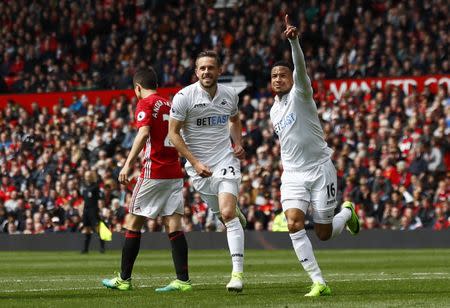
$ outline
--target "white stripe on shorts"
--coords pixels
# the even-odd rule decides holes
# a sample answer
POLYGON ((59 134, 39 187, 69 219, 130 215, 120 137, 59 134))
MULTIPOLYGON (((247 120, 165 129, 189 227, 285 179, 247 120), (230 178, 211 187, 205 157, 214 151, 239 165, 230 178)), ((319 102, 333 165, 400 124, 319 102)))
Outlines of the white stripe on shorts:
POLYGON ((134 212, 134 207, 136 198, 139 192, 141 186, 144 180, 142 177, 139 177, 135 186, 133 193, 132 199, 128 208, 130 214, 134 212))

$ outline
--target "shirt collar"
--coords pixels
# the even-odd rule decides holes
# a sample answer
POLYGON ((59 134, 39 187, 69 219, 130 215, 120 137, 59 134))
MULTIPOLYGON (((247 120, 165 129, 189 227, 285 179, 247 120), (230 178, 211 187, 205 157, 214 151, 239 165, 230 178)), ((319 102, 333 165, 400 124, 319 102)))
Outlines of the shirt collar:
POLYGON ((285 93, 287 94, 283 95, 280 99, 279 95, 276 95, 274 99, 276 103, 282 103, 282 102, 286 103, 287 101, 287 100, 289 93, 285 93))
POLYGON ((219 95, 219 91, 220 87, 218 83, 215 97, 214 98, 210 97, 209 93, 201 87, 200 81, 197 81, 196 84, 197 89, 207 98, 212 101, 213 99, 219 95))

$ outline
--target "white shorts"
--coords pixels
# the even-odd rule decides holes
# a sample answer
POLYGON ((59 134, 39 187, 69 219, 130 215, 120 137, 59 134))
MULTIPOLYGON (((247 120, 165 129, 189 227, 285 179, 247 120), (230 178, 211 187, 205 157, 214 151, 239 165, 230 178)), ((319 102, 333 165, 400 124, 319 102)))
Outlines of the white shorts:
POLYGON ((134 189, 131 202, 129 206, 129 212, 135 215, 148 217, 149 218, 154 219, 158 216, 169 216, 175 213, 184 215, 183 199, 182 195, 183 179, 148 179, 139 177, 135 186, 134 189))
POLYGON ((212 169, 213 174, 211 177, 203 178, 195 174, 192 178, 193 185, 196 191, 198 191, 201 195, 203 200, 206 202, 213 213, 218 213, 220 212, 218 200, 218 195, 221 193, 230 193, 237 197, 238 197, 239 187, 241 179, 240 163, 238 159, 233 157, 233 158, 220 163, 212 169))
POLYGON ((331 160, 329 160, 324 163, 304 171, 284 171, 281 180, 281 199, 283 210, 285 211, 290 208, 297 208, 301 210, 306 214, 308 206, 312 206, 314 222, 324 224, 331 223, 334 216, 334 211, 337 205, 336 194, 337 196, 337 181, 336 170, 331 160))
MULTIPOLYGON (((200 190, 196 189, 200 194, 202 198, 206 203, 213 213, 216 214, 220 213, 220 209, 219 205, 218 196, 221 193, 229 193, 233 195, 237 198, 239 189, 239 182, 235 180, 223 179, 214 178, 210 177, 211 178, 205 178, 205 180, 211 180, 209 181, 205 181, 205 186, 209 186, 209 189, 205 190, 200 190), (217 192, 213 194, 209 194, 213 191, 217 192), (206 190, 209 193, 205 193, 206 190)), ((196 186, 194 182, 194 189, 196 186)))

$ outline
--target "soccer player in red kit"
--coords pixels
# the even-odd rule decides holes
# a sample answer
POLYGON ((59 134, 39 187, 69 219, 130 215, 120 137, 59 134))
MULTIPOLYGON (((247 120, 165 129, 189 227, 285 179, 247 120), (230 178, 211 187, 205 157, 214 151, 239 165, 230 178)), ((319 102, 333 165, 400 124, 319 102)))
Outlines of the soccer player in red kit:
POLYGON ((111 289, 127 290, 131 289, 131 277, 132 269, 140 247, 141 229, 146 218, 156 219, 158 215, 162 216, 172 247, 172 256, 175 267, 177 278, 165 287, 156 289, 157 292, 180 291, 188 291, 192 289, 188 273, 188 248, 181 224, 181 219, 184 212, 182 193, 183 177, 178 153, 168 140, 168 122, 171 105, 169 101, 162 97, 156 92, 157 86, 157 77, 155 71, 151 68, 138 70, 133 77, 134 90, 139 100, 135 114, 135 119, 138 132, 126 161, 119 175, 119 183, 128 184, 130 171, 141 150, 144 150, 144 161, 142 171, 135 185, 125 225, 126 230, 125 241, 122 252, 121 272, 118 277, 102 280, 103 285, 111 289))

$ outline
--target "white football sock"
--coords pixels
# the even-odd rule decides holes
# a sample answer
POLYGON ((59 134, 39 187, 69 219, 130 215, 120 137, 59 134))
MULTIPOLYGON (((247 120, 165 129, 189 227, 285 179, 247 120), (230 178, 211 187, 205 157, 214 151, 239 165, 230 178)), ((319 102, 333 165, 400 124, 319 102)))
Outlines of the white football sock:
POLYGON ((333 231, 332 229, 332 234, 331 238, 333 238, 338 235, 342 232, 346 225, 346 222, 351 218, 351 214, 352 214, 351 210, 347 208, 342 208, 340 212, 336 215, 334 217, 332 223, 333 231))
POLYGON ((313 282, 318 282, 322 284, 326 284, 322 276, 321 271, 315 258, 312 247, 311 243, 304 229, 294 233, 289 233, 293 244, 294 249, 299 260, 303 267, 310 277, 313 282))
POLYGON ((233 267, 232 272, 243 272, 244 254, 244 232, 242 226, 239 221, 239 220, 236 216, 235 218, 225 223, 227 231, 227 236, 228 244, 232 260, 233 267))

